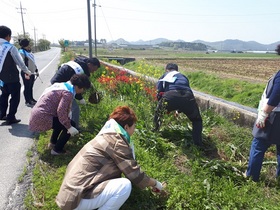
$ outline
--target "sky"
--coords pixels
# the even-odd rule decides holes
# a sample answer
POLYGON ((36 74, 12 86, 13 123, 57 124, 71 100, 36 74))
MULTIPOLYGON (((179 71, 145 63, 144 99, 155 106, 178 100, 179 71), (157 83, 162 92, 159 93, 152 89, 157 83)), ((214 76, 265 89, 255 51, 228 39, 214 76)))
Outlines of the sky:
POLYGON ((238 39, 244 41, 254 41, 264 44, 270 44, 280 41, 280 0, 0 0, 0 25, 5 25, 11 28, 13 35, 28 33, 32 39, 46 39, 53 43, 57 43, 61 39, 73 41, 83 41, 88 40, 89 36, 88 27, 88 1, 90 1, 91 27, 92 38, 101 39, 106 39, 107 42, 121 38, 129 42, 141 40, 147 41, 159 38, 165 38, 173 41, 182 40, 189 42, 197 40, 201 40, 210 42, 221 41, 228 39, 238 39), (96 7, 93 6, 95 1, 96 7))

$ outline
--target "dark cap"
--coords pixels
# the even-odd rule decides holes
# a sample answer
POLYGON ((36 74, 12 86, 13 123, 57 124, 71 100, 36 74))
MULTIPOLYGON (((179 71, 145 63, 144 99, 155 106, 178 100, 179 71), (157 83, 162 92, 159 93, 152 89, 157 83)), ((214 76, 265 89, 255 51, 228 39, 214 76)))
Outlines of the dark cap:
POLYGON ((19 45, 22 47, 27 47, 29 45, 30 41, 29 40, 25 38, 26 39, 23 39, 19 41, 19 45))
POLYGON ((165 69, 168 70, 174 70, 178 71, 178 65, 173 63, 169 63, 167 64, 165 69))

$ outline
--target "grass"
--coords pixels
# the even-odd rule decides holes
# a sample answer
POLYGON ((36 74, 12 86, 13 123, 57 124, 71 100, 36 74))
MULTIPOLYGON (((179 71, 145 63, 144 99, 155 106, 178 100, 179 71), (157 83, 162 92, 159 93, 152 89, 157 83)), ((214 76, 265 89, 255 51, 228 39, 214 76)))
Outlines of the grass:
MULTIPOLYGON (((193 209, 269 209, 278 209, 279 199, 279 183, 274 177, 276 166, 274 161, 275 148, 271 146, 264 160, 268 163, 264 165, 259 183, 254 183, 249 179, 245 179, 242 174, 246 169, 248 156, 251 140, 251 129, 241 127, 208 110, 202 112, 203 124, 203 140, 205 147, 203 151, 192 144, 190 121, 182 113, 176 118, 172 113, 165 116, 160 132, 155 133, 151 131, 153 114, 156 103, 143 92, 140 85, 131 85, 132 91, 125 91, 128 85, 124 84, 118 86, 121 90, 110 89, 108 83, 104 85, 97 81, 107 70, 103 67, 91 78, 95 85, 104 95, 103 100, 97 105, 89 104, 81 107, 81 124, 86 131, 79 136, 73 138, 67 143, 66 148, 70 153, 65 156, 52 157, 47 147, 51 132, 42 133, 37 142, 38 159, 33 174, 33 187, 26 198, 25 203, 27 209, 57 209, 54 200, 60 186, 67 165, 83 145, 94 137, 106 121, 110 112, 118 105, 129 105, 135 110, 139 120, 136 132, 132 137, 136 150, 136 159, 144 171, 149 175, 167 183, 168 196, 164 197, 154 194, 148 189, 141 191, 134 187, 130 197, 121 209, 126 210, 150 209, 155 210, 166 209, 170 210, 193 209)), ((210 76, 212 83, 216 83, 214 79, 210 76)))

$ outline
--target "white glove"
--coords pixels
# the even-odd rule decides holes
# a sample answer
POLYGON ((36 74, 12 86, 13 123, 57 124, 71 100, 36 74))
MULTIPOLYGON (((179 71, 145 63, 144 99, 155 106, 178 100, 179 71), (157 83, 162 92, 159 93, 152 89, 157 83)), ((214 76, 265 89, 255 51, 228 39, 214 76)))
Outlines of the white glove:
POLYGON ((256 121, 256 126, 259 128, 264 128, 265 126, 265 122, 268 117, 268 113, 264 112, 266 111, 260 110, 258 113, 258 117, 256 121))
POLYGON ((72 136, 74 136, 78 134, 79 132, 75 127, 71 126, 68 130, 68 133, 72 136))
POLYGON ((153 191, 156 192, 160 192, 163 188, 162 183, 156 180, 156 184, 153 188, 153 191))
POLYGON ((81 99, 80 101, 79 99, 79 103, 83 105, 87 104, 86 103, 85 99, 81 99))

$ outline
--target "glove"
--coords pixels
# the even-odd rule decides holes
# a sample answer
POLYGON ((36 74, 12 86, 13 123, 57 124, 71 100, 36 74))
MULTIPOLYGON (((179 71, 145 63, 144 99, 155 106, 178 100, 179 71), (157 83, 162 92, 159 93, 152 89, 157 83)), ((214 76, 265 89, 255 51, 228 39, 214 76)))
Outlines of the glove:
POLYGON ((156 184, 153 188, 152 190, 153 192, 157 192, 157 193, 161 191, 163 188, 163 187, 162 183, 156 180, 156 184))
POLYGON ((85 99, 81 99, 80 101, 79 99, 79 103, 83 105, 87 104, 86 103, 85 99))
POLYGON ((68 133, 72 136, 74 136, 78 134, 79 132, 75 127, 71 126, 68 130, 68 132, 66 133, 68 133))
POLYGON ((260 128, 264 128, 265 126, 265 121, 266 121, 268 117, 268 113, 264 112, 266 111, 260 110, 258 114, 258 117, 256 121, 256 127, 260 128))

